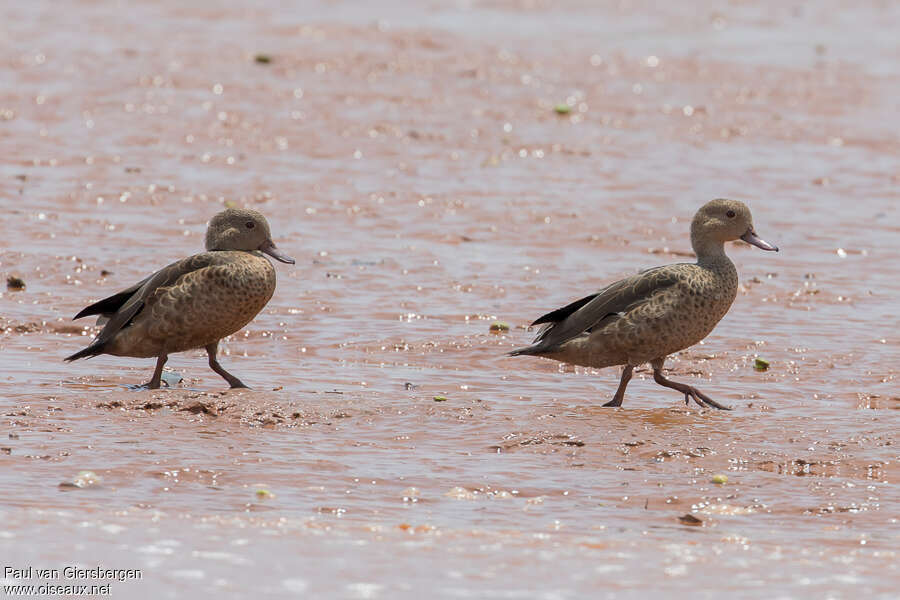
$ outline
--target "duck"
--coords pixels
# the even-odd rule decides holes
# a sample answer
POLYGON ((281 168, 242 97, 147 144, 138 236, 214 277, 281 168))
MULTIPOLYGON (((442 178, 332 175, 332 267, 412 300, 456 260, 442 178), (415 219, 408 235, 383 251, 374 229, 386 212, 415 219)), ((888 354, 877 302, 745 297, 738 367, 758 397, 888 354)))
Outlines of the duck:
POLYGON ((273 296, 276 285, 276 272, 267 255, 282 263, 295 264, 294 259, 280 252, 272 240, 269 224, 262 214, 252 209, 228 208, 211 217, 205 236, 205 251, 174 262, 118 293, 87 306, 75 316, 74 320, 93 315, 99 315, 98 323, 104 327, 87 347, 64 359, 68 362, 104 354, 123 357, 156 358, 156 366, 150 381, 138 387, 159 390, 163 368, 170 354, 202 348, 206 351, 210 368, 234 388, 247 388, 242 381, 224 369, 216 358, 220 339, 235 333, 251 322, 273 296))
POLYGON ((750 210, 743 202, 726 199, 715 199, 700 207, 691 221, 690 238, 697 262, 672 264, 649 269, 610 284, 599 291, 539 317, 531 326, 541 326, 532 345, 508 352, 510 356, 535 356, 590 368, 623 367, 618 387, 612 399, 602 406, 620 407, 635 367, 649 362, 655 383, 682 393, 687 406, 692 399, 701 407, 730 410, 693 386, 668 379, 663 372, 665 360, 671 354, 693 346, 705 338, 729 310, 736 296, 739 282, 736 268, 725 252, 726 242, 740 240, 766 251, 779 251, 778 247, 767 242, 757 235, 750 210))

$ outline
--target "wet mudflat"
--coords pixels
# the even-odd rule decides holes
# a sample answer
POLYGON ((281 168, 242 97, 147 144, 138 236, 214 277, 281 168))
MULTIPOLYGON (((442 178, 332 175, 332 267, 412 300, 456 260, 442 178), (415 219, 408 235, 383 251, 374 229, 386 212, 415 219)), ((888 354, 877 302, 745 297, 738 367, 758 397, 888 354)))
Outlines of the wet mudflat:
POLYGON ((0 291, 0 491, 0 558, 10 566, 142 568, 142 581, 111 582, 113 597, 289 596, 382 598, 419 596, 524 598, 641 597, 660 589, 669 597, 893 598, 900 580, 898 316, 900 142, 891 126, 900 105, 896 6, 824 2, 811 9, 774 3, 658 6, 488 2, 457 6, 313 2, 291 10, 266 2, 242 10, 190 2, 147 5, 21 3, 6 7, 0 82, 0 214, 4 230, 0 276, 21 278, 0 291), (705 342, 670 359, 671 373, 736 409, 728 413, 700 411, 638 370, 621 410, 599 408, 615 392, 618 370, 593 371, 504 353, 531 340, 530 320, 640 268, 689 259, 688 222, 699 204, 722 195, 749 203, 760 235, 783 248, 778 255, 731 245, 742 283, 734 308, 705 342), (67 365, 61 359, 87 344, 96 328, 70 319, 79 309, 202 247, 206 220, 226 203, 253 207, 268 215, 276 242, 298 265, 279 265, 276 297, 249 327, 222 343, 222 364, 255 389, 227 392, 200 352, 173 356, 168 365, 185 379, 171 390, 135 392, 124 387, 149 379, 153 361, 104 357, 67 365), (510 324, 509 332, 489 332, 495 319, 510 324))

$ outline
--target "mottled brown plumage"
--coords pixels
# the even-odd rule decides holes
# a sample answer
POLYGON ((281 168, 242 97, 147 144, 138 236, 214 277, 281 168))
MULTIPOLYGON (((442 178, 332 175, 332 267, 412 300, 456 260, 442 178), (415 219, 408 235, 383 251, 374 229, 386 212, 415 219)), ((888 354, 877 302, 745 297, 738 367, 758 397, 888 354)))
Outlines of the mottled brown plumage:
POLYGON ((293 264, 294 260, 279 253, 271 239, 268 223, 261 213, 247 209, 228 209, 212 217, 206 235, 206 251, 171 264, 131 287, 84 309, 75 318, 96 314, 106 321, 104 328, 88 347, 68 357, 67 361, 104 354, 145 358, 158 357, 156 369, 147 387, 154 389, 159 387, 163 367, 169 354, 199 348, 207 349, 210 367, 234 387, 246 387, 240 380, 225 371, 215 358, 219 340, 238 331, 251 321, 273 296, 276 283, 275 270, 263 252, 280 261, 293 264))
POLYGON ((667 355, 693 345, 705 338, 728 311, 736 295, 738 284, 737 270, 724 251, 724 242, 740 239, 766 250, 778 250, 756 236, 749 209, 742 202, 721 199, 711 201, 698 210, 691 225, 691 242, 697 257, 696 264, 684 263, 654 268, 611 284, 599 292, 540 317, 532 325, 544 324, 533 345, 513 351, 509 355, 535 355, 573 364, 596 368, 624 365, 621 381, 613 400, 604 406, 620 406, 634 367, 649 362, 653 368, 655 382, 684 393, 686 403, 692 398, 702 406, 725 408, 692 386, 671 381, 662 376, 662 368, 667 355))

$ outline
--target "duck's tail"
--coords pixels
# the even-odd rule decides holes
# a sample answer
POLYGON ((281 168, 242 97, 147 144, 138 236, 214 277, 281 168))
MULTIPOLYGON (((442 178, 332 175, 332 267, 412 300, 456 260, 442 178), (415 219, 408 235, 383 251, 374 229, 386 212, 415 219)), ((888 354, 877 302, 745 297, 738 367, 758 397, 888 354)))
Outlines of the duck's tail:
POLYGON ((536 344, 531 346, 519 348, 511 351, 507 353, 507 356, 532 355, 534 356, 543 354, 546 349, 539 344, 536 344))
POLYGON ((104 348, 105 344, 94 342, 85 348, 63 359, 67 362, 71 362, 83 358, 90 358, 104 353, 104 348))

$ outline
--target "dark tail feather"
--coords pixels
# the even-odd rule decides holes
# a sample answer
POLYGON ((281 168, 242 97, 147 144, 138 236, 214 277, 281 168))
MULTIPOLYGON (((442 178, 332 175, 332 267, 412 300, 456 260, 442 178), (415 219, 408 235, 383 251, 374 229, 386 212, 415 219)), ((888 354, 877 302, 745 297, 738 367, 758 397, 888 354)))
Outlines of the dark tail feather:
POLYGON ((135 292, 129 289, 99 301, 81 310, 72 320, 76 320, 86 316, 95 315, 110 315, 115 313, 135 292))
POLYGON ((540 355, 546 350, 538 344, 527 347, 519 348, 511 351, 507 353, 507 356, 532 355, 540 355))
POLYGON ((103 348, 104 344, 98 344, 95 342, 78 352, 65 358, 66 363, 83 358, 90 358, 102 354, 104 350, 103 348))
POLYGON ((541 324, 554 323, 560 322, 564 320, 569 316, 593 300, 599 294, 593 294, 573 302, 566 306, 546 314, 540 317, 531 324, 533 326, 541 324))

